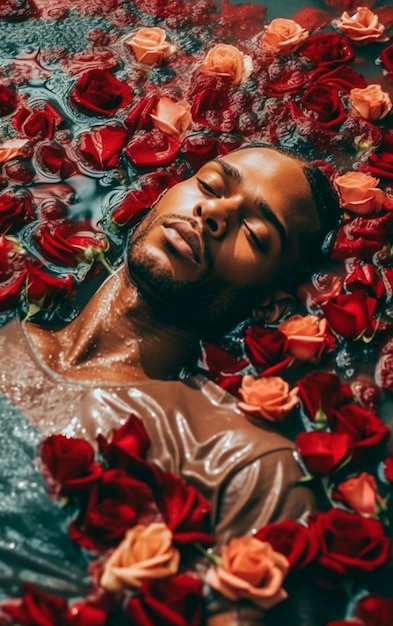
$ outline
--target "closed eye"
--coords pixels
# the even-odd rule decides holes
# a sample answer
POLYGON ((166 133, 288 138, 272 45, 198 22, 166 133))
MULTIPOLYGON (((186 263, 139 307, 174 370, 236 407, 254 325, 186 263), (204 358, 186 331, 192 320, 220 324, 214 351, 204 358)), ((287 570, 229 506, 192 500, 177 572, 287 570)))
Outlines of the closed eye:
POLYGON ((247 236, 250 241, 254 247, 263 252, 267 252, 268 244, 265 234, 263 237, 257 235, 253 228, 252 228, 247 221, 244 221, 243 224, 247 232, 247 236))
POLYGON ((212 195, 217 198, 221 197, 220 196, 210 185, 201 179, 199 178, 197 178, 197 180, 202 189, 210 195, 212 195))

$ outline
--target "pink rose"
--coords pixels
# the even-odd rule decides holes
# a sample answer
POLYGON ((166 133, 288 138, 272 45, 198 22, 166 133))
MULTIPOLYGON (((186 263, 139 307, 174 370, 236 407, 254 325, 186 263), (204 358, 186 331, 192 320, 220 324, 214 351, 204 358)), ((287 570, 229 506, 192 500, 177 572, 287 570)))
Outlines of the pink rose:
POLYGON ((353 88, 350 92, 351 115, 364 118, 368 120, 375 121, 382 119, 392 110, 392 103, 389 94, 383 91, 380 84, 371 84, 364 88, 353 88))
POLYGON ((100 582, 101 586, 108 590, 119 591, 126 587, 141 587, 143 581, 162 578, 175 574, 178 570, 180 555, 178 551, 172 544, 172 533, 164 523, 153 523, 148 526, 137 525, 128 531, 124 539, 111 555, 105 565, 100 582))
POLYGON ((241 387, 238 392, 244 400, 238 403, 238 407, 246 413, 257 418, 261 417, 269 421, 277 422, 281 421, 289 414, 299 401, 297 387, 290 390, 289 384, 280 377, 273 376, 269 377, 261 377, 257 379, 250 375, 243 376, 241 387))
POLYGON ((138 61, 147 65, 160 65, 176 51, 176 46, 166 40, 166 33, 163 29, 156 27, 146 27, 138 30, 133 37, 125 43, 131 47, 138 61))
POLYGON ((158 101, 153 111, 150 116, 153 121, 154 126, 162 131, 162 132, 181 138, 190 125, 192 120, 190 109, 190 105, 185 101, 174 102, 170 97, 162 96, 158 101))
POLYGON ((349 38, 353 42, 359 45, 365 45, 376 41, 381 42, 386 42, 389 38, 385 36, 385 26, 379 22, 378 16, 365 6, 357 7, 357 12, 351 15, 346 11, 338 18, 332 21, 333 26, 349 38))
POLYGON ((346 480, 337 485, 333 491, 333 498, 342 502, 358 513, 367 517, 376 516, 378 512, 378 503, 383 504, 383 499, 379 494, 377 484, 374 476, 366 472, 363 472, 357 476, 346 480))
POLYGON ((333 337, 329 338, 326 319, 311 315, 304 316, 296 314, 287 319, 278 326, 278 330, 287 336, 287 349, 290 354, 298 360, 318 363, 323 355, 332 345, 334 341, 333 337))
POLYGON ((241 538, 233 538, 230 543, 222 548, 222 561, 220 566, 209 568, 206 577, 206 582, 228 599, 235 601, 241 599, 247 599, 265 610, 269 609, 287 597, 287 593, 280 587, 287 573, 289 566, 287 559, 280 552, 275 552, 269 543, 260 541, 252 536, 246 536, 241 538))
POLYGON ((235 46, 227 44, 217 44, 208 52, 199 69, 203 72, 210 72, 229 77, 234 84, 237 85, 251 74, 252 70, 252 62, 251 57, 245 55, 235 46))
POLYGON ((376 186, 379 184, 379 179, 365 173, 358 171, 349 171, 342 175, 338 176, 334 179, 334 184, 339 194, 341 207, 357 215, 368 215, 376 212, 381 209, 386 197, 384 192, 376 186))
POLYGON ((267 46, 272 49, 281 54, 289 54, 297 50, 300 46, 309 36, 309 32, 293 20, 284 18, 277 18, 272 20, 269 24, 264 26, 264 32, 258 42, 259 47, 267 46))

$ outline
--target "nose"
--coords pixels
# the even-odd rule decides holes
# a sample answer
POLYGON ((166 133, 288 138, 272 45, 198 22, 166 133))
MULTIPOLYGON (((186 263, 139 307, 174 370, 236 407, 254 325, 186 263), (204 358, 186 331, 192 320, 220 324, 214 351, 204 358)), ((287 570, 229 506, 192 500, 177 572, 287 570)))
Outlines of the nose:
POLYGON ((225 235, 228 229, 235 220, 240 208, 240 199, 232 196, 231 198, 211 198, 200 200, 195 206, 193 212, 195 217, 200 219, 205 230, 214 238, 219 239, 225 235))

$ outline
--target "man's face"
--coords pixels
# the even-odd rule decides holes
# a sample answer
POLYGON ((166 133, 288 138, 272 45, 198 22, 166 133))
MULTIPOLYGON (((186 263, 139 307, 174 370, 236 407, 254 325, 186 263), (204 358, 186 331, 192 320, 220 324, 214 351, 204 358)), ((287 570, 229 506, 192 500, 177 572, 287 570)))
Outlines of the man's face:
POLYGON ((171 312, 179 321, 199 328, 224 330, 250 313, 250 308, 269 293, 280 278, 296 261, 299 251, 299 236, 307 232, 316 232, 320 225, 308 182, 298 161, 274 150, 263 148, 246 148, 206 164, 193 176, 168 190, 134 232, 130 240, 128 263, 131 275, 144 294, 171 312))

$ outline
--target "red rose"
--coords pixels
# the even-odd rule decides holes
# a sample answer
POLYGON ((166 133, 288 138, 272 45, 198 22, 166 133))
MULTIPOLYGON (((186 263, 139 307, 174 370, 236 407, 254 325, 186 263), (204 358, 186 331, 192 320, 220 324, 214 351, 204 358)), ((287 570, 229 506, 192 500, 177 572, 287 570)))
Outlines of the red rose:
POLYGON ((367 84, 363 76, 346 65, 341 65, 333 68, 319 67, 311 72, 310 73, 308 79, 311 84, 317 83, 321 85, 324 84, 333 87, 339 91, 349 93, 352 88, 365 88, 367 84))
POLYGON ((176 174, 168 171, 159 171, 159 170, 138 178, 138 188, 131 188, 120 204, 113 211, 111 217, 111 222, 120 227, 130 228, 138 222, 141 218, 156 202, 161 194, 181 180, 176 174))
POLYGON ((61 626, 104 626, 107 624, 109 611, 106 607, 94 606, 88 602, 79 601, 74 603, 70 608, 69 614, 70 616, 67 621, 62 622, 61 626))
POLYGON ((378 57, 382 64, 386 72, 389 77, 393 74, 393 44, 389 44, 391 45, 387 46, 379 53, 379 57, 378 57))
POLYGON ((34 219, 34 213, 32 205, 31 196, 27 193, 20 193, 16 194, 10 191, 0 194, 0 231, 5 233, 10 230, 13 230, 34 219))
POLYGON ((37 140, 47 139, 45 140, 52 140, 56 129, 63 123, 63 117, 52 104, 46 102, 42 109, 29 109, 25 107, 21 107, 17 112, 13 118, 13 124, 20 135, 37 140))
POLYGON ((393 483, 393 456, 390 456, 383 460, 383 466, 386 479, 391 483, 393 483))
POLYGON ((47 626, 50 624, 61 624, 68 616, 68 604, 65 598, 58 597, 43 591, 31 583, 24 583, 24 597, 15 601, 11 600, 2 602, 1 609, 13 619, 12 623, 16 623, 21 626, 47 626))
POLYGON ((68 438, 60 434, 50 436, 43 441, 40 447, 40 453, 45 475, 49 474, 51 478, 59 487, 59 493, 62 495, 70 495, 79 493, 89 488, 93 482, 97 481, 103 472, 102 466, 94 461, 94 451, 92 447, 86 440, 75 438, 68 438))
POLYGON ((304 91, 305 87, 309 84, 307 73, 295 68, 290 64, 285 63, 274 65, 274 72, 272 72, 273 78, 268 75, 262 85, 263 93, 269 97, 280 98, 287 94, 293 95, 304 91))
POLYGON ((362 290, 370 296, 378 300, 382 298, 386 295, 386 291, 385 286, 380 274, 374 264, 363 262, 355 258, 349 259, 346 265, 346 276, 344 280, 344 287, 346 291, 352 292, 358 289, 362 290))
POLYGON ((132 596, 126 605, 125 612, 130 622, 135 626, 182 626, 199 626, 203 620, 203 606, 202 581, 196 577, 186 573, 182 573, 160 580, 142 582, 141 594, 132 596))
POLYGON ((154 112, 159 96, 147 96, 145 97, 141 97, 125 119, 125 124, 131 135, 139 131, 147 131, 153 129, 153 121, 150 114, 154 112))
POLYGON ((281 522, 269 524, 259 530, 254 537, 261 541, 267 542, 272 546, 274 550, 279 552, 287 558, 291 570, 298 570, 303 568, 316 559, 319 549, 315 534, 311 533, 309 528, 298 522, 291 520, 285 520, 281 522))
POLYGON ((311 372, 304 377, 297 383, 298 389, 298 394, 302 403, 303 409, 310 420, 314 421, 318 416, 321 411, 326 415, 328 422, 332 417, 332 409, 340 406, 341 404, 353 401, 353 395, 349 385, 341 383, 340 379, 336 374, 325 372, 311 372))
POLYGON ((0 117, 3 117, 12 113, 16 108, 18 99, 17 95, 14 90, 3 84, 0 84, 0 117))
POLYGON ((62 180, 66 179, 78 172, 78 165, 70 159, 63 147, 53 143, 39 145, 36 155, 39 163, 43 170, 57 176, 62 180))
POLYGON ((34 180, 35 174, 35 170, 31 162, 27 160, 21 159, 14 159, 9 161, 3 165, 3 171, 8 180, 11 184, 20 185, 28 185, 34 180))
POLYGON ((357 603, 354 613, 357 618, 363 620, 365 626, 392 626, 393 606, 393 597, 388 597, 380 596, 374 593, 361 598, 357 603))
POLYGON ((258 326, 249 326, 246 330, 244 339, 245 351, 251 362, 254 366, 258 367, 261 371, 269 369, 274 365, 281 364, 285 367, 291 359, 288 360, 288 355, 286 351, 287 338, 284 334, 277 330, 270 330, 264 329, 258 326))
POLYGON ((382 247, 388 244, 389 240, 389 235, 392 229, 392 214, 388 212, 376 217, 357 217, 345 222, 338 232, 334 244, 331 254, 331 258, 335 260, 344 261, 349 258, 354 257, 364 261, 371 260, 374 254, 379 252, 382 247))
POLYGON ((354 461, 357 462, 387 441, 390 435, 389 430, 382 420, 370 411, 353 403, 349 403, 340 406, 339 409, 332 409, 332 426, 335 433, 341 433, 349 436, 351 444, 351 455, 354 461))
MULTIPOLYGON (((346 119, 347 115, 344 105, 341 99, 337 88, 328 84, 318 82, 310 87, 302 96, 298 102, 292 100, 289 104, 290 109, 293 119, 296 121, 299 132, 303 129, 303 125, 308 122, 313 130, 318 132, 323 131, 330 133, 333 131, 337 131, 346 119)), ((310 129, 307 126, 307 133, 310 129)), ((316 141, 319 138, 315 136, 316 141)))
POLYGON ((230 94, 232 86, 232 82, 230 78, 216 75, 202 74, 196 78, 192 94, 186 99, 192 102, 191 109, 192 117, 195 122, 213 131, 220 132, 231 132, 235 127, 237 119, 237 112, 231 103, 230 94))
POLYGON ((182 479, 176 475, 170 472, 165 472, 162 476, 159 487, 159 493, 157 493, 157 503, 166 524, 173 534, 173 543, 181 545, 198 542, 204 545, 213 545, 214 541, 214 537, 209 534, 210 526, 210 511, 211 507, 209 503, 193 486, 188 484, 182 479))
POLYGON ((151 131, 136 135, 129 143, 125 149, 126 155, 134 166, 142 168, 148 168, 163 167, 172 164, 177 157, 180 150, 181 145, 178 139, 156 128, 151 131))
POLYGON ((313 476, 327 476, 336 469, 342 462, 348 458, 350 452, 351 442, 350 436, 345 433, 334 433, 322 431, 312 431, 308 432, 301 432, 296 437, 296 447, 309 473, 313 476))
POLYGON ((71 99, 81 111, 90 115, 100 115, 109 116, 114 114, 121 108, 128 106, 131 103, 133 96, 131 89, 127 84, 119 80, 107 70, 95 69, 91 69, 82 74, 76 83, 70 95, 71 99))
POLYGON ((377 326, 377 321, 375 315, 378 304, 377 300, 367 295, 365 291, 359 289, 352 293, 340 295, 332 298, 321 307, 332 331, 338 335, 346 339, 356 339, 362 337, 368 338, 372 336, 377 326))
POLYGON ((104 551, 120 542, 128 529, 138 523, 145 524, 160 520, 160 516, 154 501, 154 496, 148 485, 141 481, 128 475, 122 470, 105 470, 100 480, 92 485, 88 501, 85 507, 69 527, 69 531, 71 538, 84 548, 97 551, 104 551))
POLYGON ((348 63, 354 60, 355 54, 351 44, 347 38, 337 34, 331 33, 327 33, 310 36, 308 40, 304 43, 301 50, 301 54, 312 62, 315 67, 334 67, 341 64, 348 63))
POLYGON ((50 262, 67 267, 75 267, 84 262, 91 263, 97 255, 108 249, 109 243, 102 231, 95 230, 89 220, 73 221, 64 218, 63 220, 49 221, 39 223, 33 233, 33 241, 38 247, 40 253, 50 262))
POLYGON ((58 294, 71 295, 75 287, 75 279, 73 275, 59 276, 48 273, 40 264, 28 259, 26 262, 27 273, 26 288, 26 294, 29 301, 43 307, 48 307, 51 305, 58 294))
POLYGON ((234 395, 237 395, 238 389, 241 384, 242 378, 241 370, 248 365, 248 361, 235 354, 229 352, 225 349, 215 344, 207 343, 203 345, 203 352, 202 356, 203 364, 207 371, 209 377, 213 380, 220 386, 234 395))
POLYGON ((383 524, 376 520, 335 508, 331 508, 328 512, 313 514, 309 519, 311 531, 315 533, 320 547, 320 553, 319 562, 321 566, 341 575, 359 574, 359 572, 372 572, 386 563, 390 557, 390 539, 385 536, 383 524))
POLYGON ((197 170, 207 162, 225 154, 240 147, 242 140, 230 134, 224 134, 217 137, 208 136, 206 133, 191 133, 182 141, 182 152, 193 169, 197 170))
POLYGON ((91 130, 81 135, 79 141, 79 152, 86 164, 96 170, 103 170, 118 167, 122 149, 123 149, 127 142, 128 134, 123 127, 116 125, 108 126, 91 130))
POLYGON ((145 459, 147 451, 150 447, 151 443, 150 439, 144 427, 142 420, 133 414, 131 414, 126 423, 122 426, 114 431, 109 442, 102 434, 98 435, 97 440, 100 452, 110 467, 127 470, 132 469, 136 457, 145 459))
POLYGON ((370 173, 380 178, 391 180, 393 176, 393 132, 390 131, 388 134, 383 135, 382 141, 378 149, 369 155, 366 162, 362 164, 360 169, 370 173))

